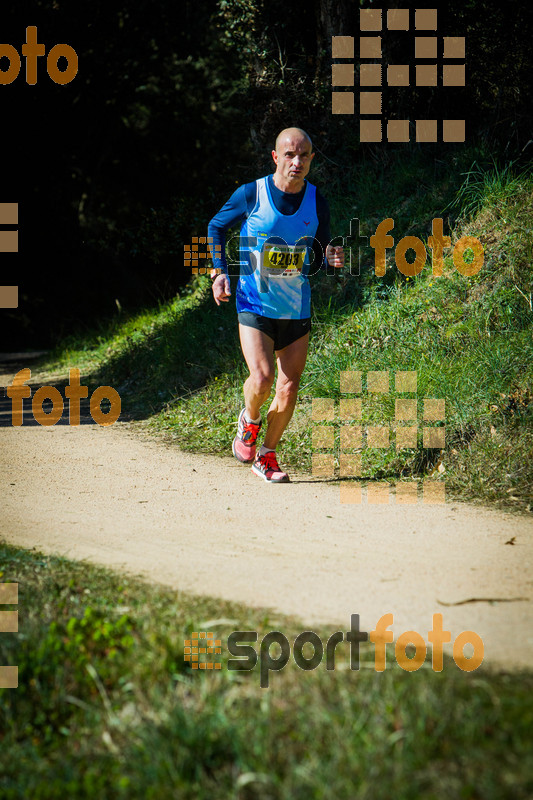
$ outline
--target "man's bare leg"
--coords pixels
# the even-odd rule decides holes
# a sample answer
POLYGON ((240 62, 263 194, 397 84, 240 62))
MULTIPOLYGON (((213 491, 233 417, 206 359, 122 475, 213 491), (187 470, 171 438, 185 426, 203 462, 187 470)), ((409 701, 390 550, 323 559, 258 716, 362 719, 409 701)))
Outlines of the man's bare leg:
POLYGON ((239 324, 239 333, 242 351, 250 373, 243 386, 245 401, 246 414, 249 420, 259 419, 261 407, 269 397, 274 380, 275 370, 275 364, 272 338, 255 328, 239 324))
POLYGON ((278 376, 276 386, 276 394, 267 413, 267 421, 268 425, 264 441, 264 446, 269 449, 275 450, 292 416, 296 403, 298 390, 301 376, 305 367, 309 340, 309 333, 280 350, 276 352, 278 369, 278 376))

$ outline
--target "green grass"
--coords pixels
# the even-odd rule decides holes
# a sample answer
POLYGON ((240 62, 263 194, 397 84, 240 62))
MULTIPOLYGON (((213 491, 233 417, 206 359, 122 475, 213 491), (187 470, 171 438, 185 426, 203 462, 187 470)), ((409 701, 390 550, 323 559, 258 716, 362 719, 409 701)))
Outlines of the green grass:
MULTIPOLYGON (((461 797, 465 800, 526 800, 533 793, 533 674, 489 670, 484 666, 466 674, 446 657, 442 673, 433 673, 428 660, 417 672, 409 673, 395 665, 390 651, 385 672, 375 673, 373 645, 361 644, 361 670, 349 670, 347 645, 338 645, 337 670, 300 671, 292 662, 271 677, 270 689, 259 688, 259 665, 252 671, 228 671, 225 643, 231 630, 256 630, 260 641, 269 630, 282 630, 291 644, 304 627, 298 620, 213 599, 196 597, 124 577, 102 568, 0 545, 0 580, 19 582, 19 634, 1 634, 0 664, 19 664, 19 688, 0 690, 0 795, 7 800, 67 798, 150 798, 173 797, 248 800, 298 800, 355 797, 364 800, 461 797), (183 658, 183 640, 204 627, 215 630, 223 643, 222 669, 215 673, 193 672, 183 658)), ((323 642, 338 627, 316 628, 323 642)))
MULTIPOLYGON (((455 228, 443 227, 454 243, 465 234, 481 239, 486 261, 477 276, 465 277, 455 269, 450 250, 446 252, 444 276, 432 276, 430 249, 425 269, 415 278, 405 278, 394 265, 394 249, 388 251, 388 273, 381 279, 373 274, 373 250, 363 250, 360 276, 334 277, 323 274, 313 277, 313 333, 296 412, 278 450, 285 467, 294 470, 311 471, 313 397, 340 398, 340 371, 388 371, 392 391, 386 396, 363 394, 363 425, 394 422, 394 372, 416 369, 418 377, 418 443, 416 449, 396 451, 393 436, 389 449, 367 449, 362 452, 362 478, 398 480, 429 475, 440 462, 439 480, 445 480, 447 496, 497 504, 506 508, 530 510, 533 502, 533 369, 532 308, 533 286, 533 179, 508 167, 467 167, 472 151, 445 163, 424 161, 416 150, 410 159, 388 156, 384 164, 366 164, 352 174, 351 194, 332 206, 332 230, 348 232, 349 217, 359 215, 369 236, 393 208, 398 210, 393 233, 396 242, 405 235, 416 235, 427 244, 433 216, 443 216, 444 205, 454 204, 459 219, 455 228), (422 447, 423 398, 446 399, 446 445, 443 451, 422 447)), ((47 367, 64 370, 67 365, 80 366, 90 385, 111 384, 121 393, 124 414, 144 421, 185 450, 228 455, 242 403, 242 384, 247 375, 238 342, 234 307, 215 307, 207 278, 194 278, 181 296, 155 310, 114 321, 92 335, 61 343, 47 367)), ((339 431, 336 425, 335 458, 339 456, 339 431)))
POLYGON ((456 210, 464 217, 473 217, 484 207, 497 208, 505 205, 507 200, 512 199, 513 195, 523 189, 524 184, 528 185, 529 177, 527 169, 517 170, 511 161, 500 167, 494 158, 489 166, 484 166, 475 161, 471 165, 468 171, 464 173, 465 179, 450 206, 456 210))

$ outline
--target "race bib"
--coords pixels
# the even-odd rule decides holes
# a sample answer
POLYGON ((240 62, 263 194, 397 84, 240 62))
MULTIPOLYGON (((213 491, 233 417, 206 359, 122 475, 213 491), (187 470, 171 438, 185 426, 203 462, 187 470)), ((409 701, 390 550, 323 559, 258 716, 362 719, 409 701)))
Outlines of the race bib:
POLYGON ((306 249, 306 245, 293 245, 265 243, 262 255, 262 263, 263 273, 269 275, 279 277, 287 277, 296 276, 301 273, 302 268, 304 264, 306 249))

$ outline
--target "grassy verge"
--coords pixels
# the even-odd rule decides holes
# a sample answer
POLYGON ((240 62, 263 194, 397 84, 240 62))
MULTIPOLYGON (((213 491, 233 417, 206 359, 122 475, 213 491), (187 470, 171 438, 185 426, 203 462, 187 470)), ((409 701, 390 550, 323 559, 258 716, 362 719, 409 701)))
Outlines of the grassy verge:
MULTIPOLYGON (((373 250, 363 250, 360 276, 333 277, 323 274, 312 278, 314 303, 312 339, 296 411, 279 450, 285 467, 310 472, 313 448, 311 411, 313 397, 340 398, 340 371, 354 370, 363 373, 363 426, 391 424, 390 447, 353 450, 362 456, 362 478, 377 478, 394 482, 431 475, 446 482, 447 496, 493 503, 511 509, 530 511, 533 503, 533 340, 531 335, 533 278, 533 237, 530 226, 533 212, 533 180, 506 168, 474 166, 465 176, 436 175, 425 174, 423 164, 411 165, 419 181, 433 187, 424 194, 414 192, 412 174, 400 160, 387 165, 361 167, 354 182, 354 199, 334 207, 333 230, 348 232, 349 216, 366 215, 362 232, 370 235, 388 212, 371 199, 386 197, 386 180, 391 179, 389 207, 399 209, 394 231, 395 243, 404 235, 416 235, 427 243, 432 219, 446 203, 452 211, 452 247, 462 235, 476 236, 483 244, 485 262, 479 273, 471 278, 458 273, 448 250, 443 276, 432 275, 430 249, 426 268, 414 278, 406 278, 396 268, 392 249, 388 251, 388 269, 383 279, 373 275, 373 250), (395 400, 401 397, 417 398, 418 446, 396 450, 395 400), (445 448, 423 447, 424 398, 443 398, 446 404, 445 448), (364 376, 370 371, 383 371, 389 374, 390 392, 384 395, 365 392, 364 376), (417 371, 417 394, 400 395, 393 390, 396 371, 417 371)), ((144 420, 184 449, 228 455, 235 429, 235 419, 242 406, 242 386, 246 373, 239 347, 234 307, 214 307, 207 278, 194 278, 181 296, 155 310, 115 321, 92 335, 63 342, 46 368, 64 369, 68 365, 80 366, 94 386, 104 382, 120 390, 125 414, 144 420)), ((334 430, 334 454, 338 471, 340 436, 338 419, 334 430)))
MULTIPOLYGON (((403 798, 526 799, 533 792, 533 675, 490 671, 483 666, 471 673, 462 672, 447 658, 442 673, 433 672, 428 661, 416 672, 408 673, 393 664, 390 652, 385 672, 375 673, 372 645, 361 644, 361 670, 349 670, 347 644, 339 646, 336 671, 302 671, 291 662, 271 677, 270 689, 259 688, 259 665, 252 671, 228 671, 226 637, 233 630, 257 630, 260 639, 270 630, 282 630, 291 644, 303 628, 297 620, 216 600, 198 598, 120 576, 101 568, 0 545, 0 580, 19 582, 20 634, 1 634, 0 664, 19 664, 19 688, 1 691, 0 792, 3 798, 145 798, 177 797, 246 800, 328 798, 403 798), (185 638, 206 627, 222 638, 222 670, 215 672, 192 671, 183 659, 185 638)), ((324 643, 334 629, 316 629, 324 643)))

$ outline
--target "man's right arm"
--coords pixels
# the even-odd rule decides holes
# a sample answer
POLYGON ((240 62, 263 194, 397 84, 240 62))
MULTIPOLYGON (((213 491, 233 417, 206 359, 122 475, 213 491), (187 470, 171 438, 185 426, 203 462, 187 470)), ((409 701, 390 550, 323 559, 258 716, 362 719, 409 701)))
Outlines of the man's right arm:
POLYGON ((220 269, 227 276, 228 270, 225 253, 226 235, 227 230, 247 217, 253 209, 255 204, 256 186, 255 182, 242 185, 236 190, 225 204, 209 223, 208 228, 208 236, 212 241, 210 245, 214 269, 220 269), (220 255, 214 255, 216 245, 218 245, 217 251, 220 255))

